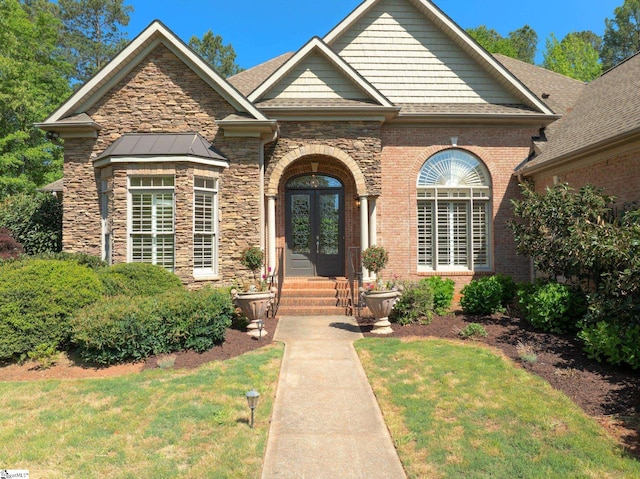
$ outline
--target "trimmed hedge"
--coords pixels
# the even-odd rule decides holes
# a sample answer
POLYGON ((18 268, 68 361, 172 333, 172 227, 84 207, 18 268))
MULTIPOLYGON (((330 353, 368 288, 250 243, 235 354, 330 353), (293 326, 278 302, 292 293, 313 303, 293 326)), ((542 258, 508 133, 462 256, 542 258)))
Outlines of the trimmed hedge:
POLYGON ((640 325, 636 324, 621 324, 618 322, 609 322, 602 321, 587 326, 578 333, 578 337, 584 342, 584 349, 589 357, 595 359, 599 362, 605 361, 610 364, 615 365, 628 365, 635 370, 640 369, 640 325))
POLYGON ((164 293, 173 290, 184 288, 178 276, 160 266, 142 263, 121 263, 103 269, 99 271, 99 276, 104 286, 106 296, 115 296, 119 295, 132 296, 150 296, 164 293))
POLYGON ((73 342, 78 346, 81 357, 87 361, 100 364, 112 364, 129 360, 142 360, 151 355, 189 349, 201 352, 223 342, 226 328, 230 326, 235 311, 227 290, 206 288, 198 291, 176 290, 157 298, 149 297, 137 297, 133 298, 122 296, 107 298, 81 310, 72 320, 73 330, 73 342))
POLYGON ((68 318, 78 309, 102 298, 102 286, 96 273, 90 269, 72 262, 56 260, 28 259, 4 264, 0 269, 0 359, 15 358, 28 352, 43 344, 58 347, 69 341, 71 329, 68 318))
POLYGON ((498 312, 504 312, 508 304, 512 302, 516 292, 516 286, 511 277, 500 274, 495 275, 472 281, 461 290, 462 296, 460 304, 464 313, 471 315, 489 315, 498 312))
POLYGON ((544 331, 562 333, 576 330, 578 321, 582 318, 587 311, 587 302, 583 293, 579 289, 555 282, 537 282, 533 284, 521 285, 518 294, 519 305, 527 320, 535 327, 544 331))

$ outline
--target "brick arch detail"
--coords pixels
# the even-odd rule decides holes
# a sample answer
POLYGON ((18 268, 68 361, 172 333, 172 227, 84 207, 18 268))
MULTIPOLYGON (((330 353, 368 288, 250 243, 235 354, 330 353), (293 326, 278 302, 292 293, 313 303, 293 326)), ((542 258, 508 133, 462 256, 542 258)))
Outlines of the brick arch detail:
POLYGON ((367 196, 367 191, 365 177, 355 160, 342 150, 331 146, 323 145, 307 145, 294 149, 278 160, 270 176, 265 195, 272 196, 278 195, 278 186, 287 167, 301 158, 313 155, 320 155, 333 158, 341 162, 352 174, 358 196, 367 196))

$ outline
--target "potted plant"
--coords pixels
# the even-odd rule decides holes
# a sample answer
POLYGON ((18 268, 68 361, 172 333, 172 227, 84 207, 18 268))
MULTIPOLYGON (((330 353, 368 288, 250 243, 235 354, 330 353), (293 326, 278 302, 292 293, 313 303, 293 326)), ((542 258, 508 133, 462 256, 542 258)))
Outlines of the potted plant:
POLYGON ((389 281, 383 281, 381 277, 380 273, 385 267, 388 261, 388 254, 384 247, 372 245, 363 252, 362 259, 363 266, 368 270, 377 276, 377 281, 366 286, 362 294, 365 303, 375 318, 375 321, 372 333, 379 334, 389 334, 393 332, 388 317, 400 294, 395 283, 395 278, 389 281))
POLYGON ((240 291, 236 288, 231 289, 231 293, 235 304, 240 308, 242 312, 250 321, 247 327, 249 335, 257 338, 267 334, 260 323, 266 315, 269 307, 273 301, 274 295, 269 286, 266 274, 259 278, 257 277, 264 264, 264 253, 259 247, 249 247, 242 252, 240 260, 241 264, 250 270, 253 276, 253 281, 247 282, 243 282, 240 291))

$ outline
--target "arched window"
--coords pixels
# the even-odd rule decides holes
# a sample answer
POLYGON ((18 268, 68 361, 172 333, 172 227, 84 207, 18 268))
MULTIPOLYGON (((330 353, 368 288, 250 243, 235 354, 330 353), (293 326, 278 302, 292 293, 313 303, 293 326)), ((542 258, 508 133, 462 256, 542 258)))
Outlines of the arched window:
POLYGON ((487 170, 483 163, 470 153, 457 149, 450 149, 438 153, 427 160, 421 168, 417 182, 418 204, 418 265, 420 270, 490 270, 490 236, 491 214, 490 207, 491 191, 490 178, 487 170))

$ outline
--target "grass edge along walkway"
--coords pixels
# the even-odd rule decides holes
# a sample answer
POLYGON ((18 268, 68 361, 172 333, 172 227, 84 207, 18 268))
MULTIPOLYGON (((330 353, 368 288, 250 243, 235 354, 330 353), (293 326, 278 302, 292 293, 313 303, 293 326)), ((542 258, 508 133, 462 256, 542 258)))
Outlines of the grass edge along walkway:
POLYGON ((192 370, 157 369, 114 378, 69 380, 48 380, 28 382, 0 382, 0 468, 29 470, 31 479, 81 478, 100 477, 170 478, 178 477, 243 478, 259 477, 264 453, 283 350, 283 345, 274 344, 229 360, 212 362, 192 370), (256 410, 255 429, 250 429, 248 423, 249 413, 245 393, 253 387, 260 392, 260 401, 256 410))
POLYGON ((554 389, 545 381, 517 367, 498 352, 484 346, 447 340, 421 339, 366 338, 354 343, 378 401, 400 457, 409 478, 563 478, 640 478, 640 462, 626 455, 621 447, 592 419, 561 392, 554 389))

